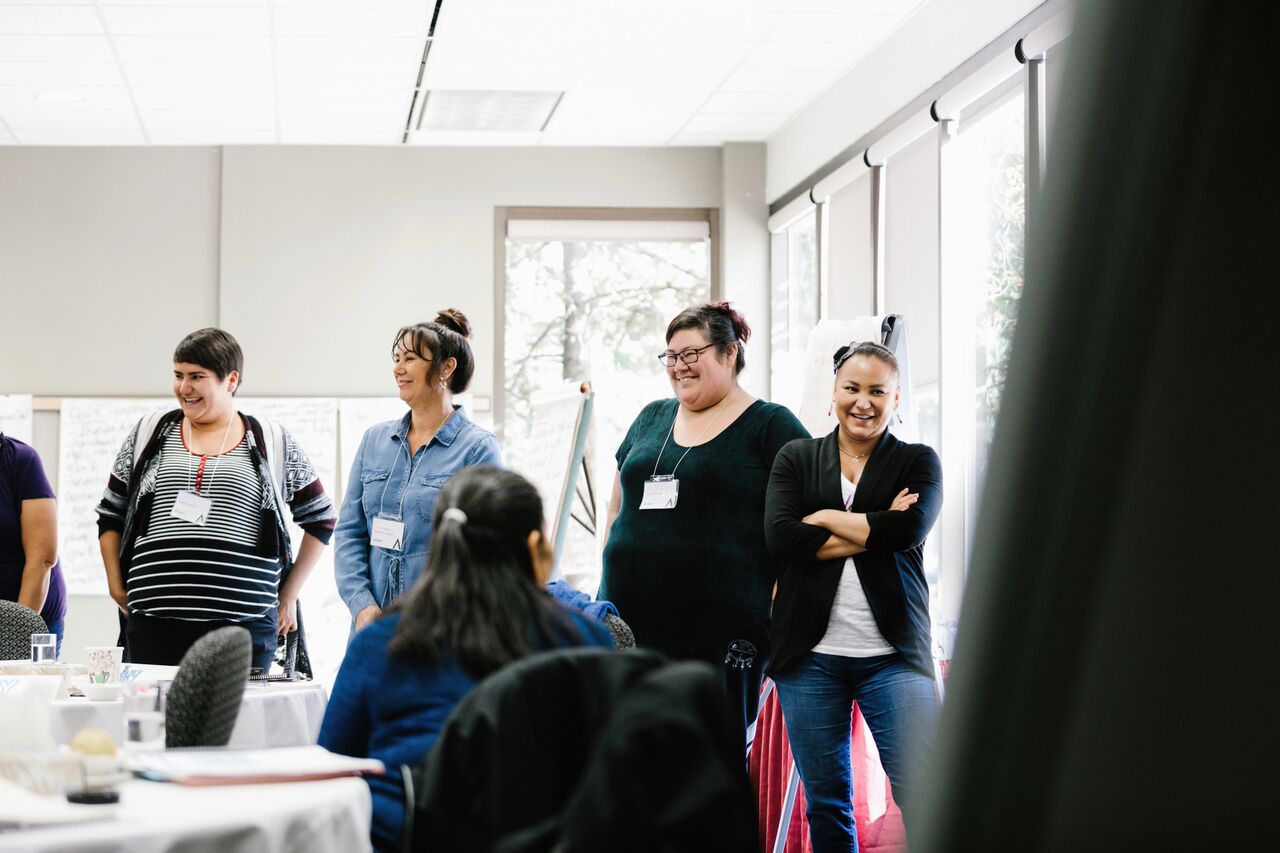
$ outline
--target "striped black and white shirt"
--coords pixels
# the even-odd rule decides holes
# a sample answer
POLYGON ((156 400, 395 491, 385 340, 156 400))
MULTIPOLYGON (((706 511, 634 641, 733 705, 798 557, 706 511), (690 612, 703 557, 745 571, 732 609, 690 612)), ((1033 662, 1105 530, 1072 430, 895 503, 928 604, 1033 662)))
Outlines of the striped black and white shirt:
POLYGON ((137 538, 127 580, 129 610, 155 616, 200 621, 240 621, 257 618, 276 606, 280 576, 279 558, 255 555, 262 520, 264 492, 246 441, 221 455, 204 457, 188 452, 180 429, 171 430, 161 449, 154 496, 146 532, 137 538), (194 491, 213 502, 204 526, 174 517, 172 511, 180 491, 194 491))

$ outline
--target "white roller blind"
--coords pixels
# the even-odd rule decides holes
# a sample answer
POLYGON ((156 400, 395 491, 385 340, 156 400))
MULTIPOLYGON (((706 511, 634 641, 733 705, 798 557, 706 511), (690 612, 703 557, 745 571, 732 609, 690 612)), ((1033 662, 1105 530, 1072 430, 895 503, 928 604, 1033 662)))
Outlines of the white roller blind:
POLYGON ((830 217, 827 251, 828 277, 828 316, 839 319, 849 319, 874 313, 873 298, 874 293, 871 204, 871 178, 868 172, 832 196, 828 208, 830 217))
POLYGON ((885 231, 885 313, 900 313, 907 317, 911 325, 912 367, 916 387, 937 382, 939 370, 939 189, 938 132, 935 128, 890 158, 886 168, 885 231))
POLYGON ((561 241, 604 241, 613 240, 636 241, 698 241, 710 237, 709 223, 705 220, 623 220, 601 219, 574 220, 530 219, 512 219, 507 222, 507 237, 514 239, 561 241))

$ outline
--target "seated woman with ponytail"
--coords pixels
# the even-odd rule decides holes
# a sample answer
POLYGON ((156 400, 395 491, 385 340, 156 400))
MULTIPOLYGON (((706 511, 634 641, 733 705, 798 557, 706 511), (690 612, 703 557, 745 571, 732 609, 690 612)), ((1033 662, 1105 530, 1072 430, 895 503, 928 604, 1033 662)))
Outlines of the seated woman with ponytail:
POLYGON ((418 764, 426 757, 453 708, 479 680, 508 663, 538 651, 569 646, 613 647, 609 633, 599 622, 554 601, 544 587, 553 565, 553 548, 544 534, 542 504, 535 487, 518 474, 479 464, 460 471, 447 483, 435 505, 432 539, 425 572, 412 589, 383 616, 355 635, 340 669, 319 735, 320 746, 344 755, 378 758, 387 766, 387 776, 368 778, 373 798, 373 843, 377 849, 399 849, 404 819, 404 793, 399 766, 418 764))

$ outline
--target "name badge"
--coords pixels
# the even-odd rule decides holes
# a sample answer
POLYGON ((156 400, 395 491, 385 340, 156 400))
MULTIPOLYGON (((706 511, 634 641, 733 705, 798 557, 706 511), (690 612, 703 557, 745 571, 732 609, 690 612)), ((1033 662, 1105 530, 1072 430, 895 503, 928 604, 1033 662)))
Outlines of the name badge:
POLYGON ((679 481, 671 475, 656 475, 645 482, 643 494, 639 509, 644 510, 667 510, 675 508, 678 498, 678 487, 679 481))
POLYGON ((213 505, 212 499, 201 496, 192 492, 183 490, 179 492, 171 511, 171 516, 203 527, 207 521, 213 505))
POLYGON ((376 515, 372 524, 370 541, 373 546, 395 551, 399 551, 403 549, 404 527, 404 522, 376 515))

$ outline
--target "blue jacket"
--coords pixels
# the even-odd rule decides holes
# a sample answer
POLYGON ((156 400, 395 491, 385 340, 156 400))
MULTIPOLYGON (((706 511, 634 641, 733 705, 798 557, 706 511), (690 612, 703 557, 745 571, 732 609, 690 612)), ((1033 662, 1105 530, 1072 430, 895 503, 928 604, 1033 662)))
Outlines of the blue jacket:
MULTIPOLYGON (((330 751, 357 757, 377 758, 386 764, 386 775, 367 777, 373 797, 373 836, 376 849, 397 849, 404 819, 404 791, 399 765, 419 765, 429 753, 453 708, 477 683, 455 663, 438 664, 390 658, 386 650, 401 617, 395 612, 373 622, 353 638, 336 679, 317 742, 330 751)), ((563 638, 556 646, 614 647, 608 631, 598 622, 577 611, 564 608, 580 637, 563 638)))
POLYGON ((447 480, 464 467, 476 464, 502 465, 496 437, 471 421, 461 407, 456 407, 452 416, 440 427, 435 436, 410 459, 407 439, 412 414, 408 411, 403 418, 378 424, 366 431, 351 468, 335 537, 335 576, 338 590, 353 617, 370 603, 385 609, 413 585, 425 568, 436 499, 447 480), (404 522, 404 548, 397 552, 370 545, 371 524, 379 513, 404 522))

